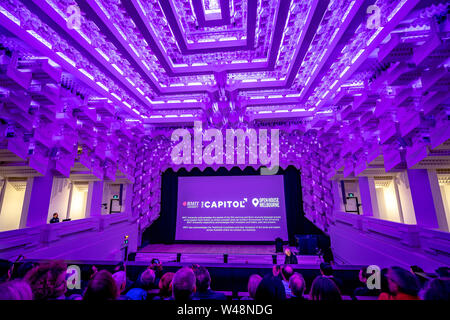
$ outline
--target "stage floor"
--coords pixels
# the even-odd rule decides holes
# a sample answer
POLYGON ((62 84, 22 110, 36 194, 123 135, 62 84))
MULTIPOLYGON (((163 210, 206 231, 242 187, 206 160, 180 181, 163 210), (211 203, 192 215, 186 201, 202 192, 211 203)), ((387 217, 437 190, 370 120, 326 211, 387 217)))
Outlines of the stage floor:
MULTIPOLYGON (((202 263, 257 264, 280 264, 284 263, 284 253, 275 253, 275 245, 253 245, 231 244, 152 244, 140 249, 136 254, 135 261, 144 261, 149 262, 154 258, 158 259, 162 262, 202 263)), ((318 256, 303 256, 297 255, 299 264, 315 265, 320 264, 321 260, 318 256)), ((297 251, 294 247, 290 247, 293 252, 297 251)))

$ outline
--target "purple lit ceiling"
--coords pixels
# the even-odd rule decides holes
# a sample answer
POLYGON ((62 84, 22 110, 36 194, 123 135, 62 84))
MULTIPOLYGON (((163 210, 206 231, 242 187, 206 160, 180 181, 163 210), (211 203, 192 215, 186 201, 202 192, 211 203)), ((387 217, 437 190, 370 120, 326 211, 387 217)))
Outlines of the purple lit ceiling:
MULTIPOLYGON (((340 110, 348 99, 353 100, 372 89, 373 104, 381 101, 380 93, 388 87, 393 90, 399 90, 397 83, 403 85, 417 84, 430 59, 414 66, 406 60, 408 52, 414 52, 435 36, 442 37, 435 17, 448 14, 446 1, 392 0, 192 0, 37 0, 33 1, 1 0, 3 42, 18 38, 22 40, 21 55, 46 55, 90 89, 88 98, 106 98, 118 109, 122 109, 134 118, 148 124, 164 125, 201 119, 210 123, 215 112, 220 114, 222 125, 227 125, 227 114, 236 110, 240 122, 246 124, 260 120, 300 118, 309 123, 314 117, 323 119, 335 117, 335 111, 340 110), (403 62, 409 66, 410 81, 390 83, 376 81, 381 72, 403 62), (370 5, 377 5, 380 13, 380 28, 369 27, 370 14, 366 11, 370 5), (81 17, 79 29, 70 27, 73 4, 80 8, 81 17), (388 52, 384 55, 385 50, 403 50, 403 56, 388 52), (399 48, 391 48, 397 40, 399 48)), ((444 66, 447 56, 443 55, 429 63, 434 66, 444 66)))

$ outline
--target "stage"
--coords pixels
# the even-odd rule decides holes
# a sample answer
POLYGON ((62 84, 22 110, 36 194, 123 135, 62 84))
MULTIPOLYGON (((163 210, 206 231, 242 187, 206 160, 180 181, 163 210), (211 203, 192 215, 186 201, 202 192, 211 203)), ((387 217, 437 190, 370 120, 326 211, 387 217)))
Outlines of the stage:
MULTIPOLYGON (((150 244, 140 249, 136 254, 135 261, 146 261, 150 262, 153 258, 157 258, 162 262, 203 263, 207 263, 268 264, 284 264, 284 253, 276 253, 274 244, 266 245, 262 244, 258 245, 238 244, 150 244)), ((299 264, 318 265, 322 261, 319 256, 315 256, 297 255, 299 264)), ((293 252, 297 251, 295 247, 290 247, 293 252)))

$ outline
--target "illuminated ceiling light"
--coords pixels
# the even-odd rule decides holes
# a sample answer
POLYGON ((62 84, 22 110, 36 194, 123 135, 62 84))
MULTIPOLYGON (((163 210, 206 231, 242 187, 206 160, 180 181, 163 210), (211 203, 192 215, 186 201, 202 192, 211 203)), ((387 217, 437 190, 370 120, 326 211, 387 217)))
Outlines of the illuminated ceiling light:
POLYGON ((191 86, 200 86, 203 84, 200 82, 190 82, 186 85, 191 86))
POLYGON ((178 117, 178 115, 165 115, 166 118, 174 118, 178 117))
POLYGON ((276 98, 281 98, 284 96, 280 95, 269 95, 268 97, 269 99, 276 98))
POLYGON ((194 63, 191 65, 195 67, 196 66, 206 66, 209 64, 202 62, 200 63, 194 63))
POLYGON ((383 27, 379 27, 374 33, 371 37, 367 42, 367 46, 369 46, 372 42, 378 35, 383 29, 383 27))
POLYGON ((275 78, 264 78, 260 80, 266 82, 271 81, 277 81, 277 79, 275 78))
POLYGON ((340 28, 337 28, 332 35, 329 41, 329 43, 332 43, 338 32, 339 32, 340 28))
POLYGON ((129 103, 125 101, 126 102, 123 102, 124 105, 131 109, 132 109, 132 107, 129 103))
POLYGON ((230 62, 232 63, 230 64, 234 64, 247 63, 250 61, 246 60, 234 60, 230 62))
POLYGON ((243 79, 242 82, 243 83, 257 82, 257 79, 243 79))
POLYGON ((174 84, 169 84, 169 87, 182 87, 186 85, 183 83, 172 83, 174 84))
POLYGON ((85 70, 83 69, 79 69, 79 71, 89 78, 89 79, 94 80, 94 77, 89 73, 85 70))
POLYGON ((92 42, 88 37, 88 36, 84 34, 81 30, 77 29, 75 29, 81 37, 83 37, 89 44, 90 46, 92 43, 92 42))
POLYGON ((401 3, 399 3, 395 9, 391 12, 387 19, 388 23, 391 20, 404 5, 407 1, 408 0, 402 0, 401 3))
POLYGON ((181 100, 168 100, 167 103, 172 103, 170 104, 177 103, 181 103, 181 100))
POLYGON ((298 94, 287 94, 286 97, 289 98, 300 97, 300 93, 296 93, 298 94))
POLYGON ((275 113, 285 113, 289 112, 289 110, 283 109, 281 110, 275 110, 275 113))
POLYGON ((180 115, 180 117, 193 117, 193 115, 191 114, 184 114, 180 115))
POLYGON ((134 87, 135 85, 136 84, 132 81, 127 77, 126 76, 126 80, 134 87))
POLYGON ((150 116, 151 120, 153 117, 153 119, 158 118, 163 118, 163 116, 161 115, 154 115, 150 116))
POLYGON ((352 64, 354 64, 356 60, 360 57, 365 50, 366 49, 361 49, 357 54, 351 61, 352 64))
POLYGON ((108 62, 110 61, 109 57, 99 48, 95 48, 98 53, 108 62))
POLYGON ((194 103, 199 102, 195 99, 187 99, 182 101, 185 103, 194 103))
POLYGON ((117 100, 121 101, 122 100, 121 97, 120 97, 116 94, 115 93, 111 93, 111 95, 115 97, 117 100))
POLYGON ((105 14, 108 19, 112 18, 111 17, 109 14, 109 13, 103 6, 99 0, 95 0, 96 3, 104 14, 105 14))
POLYGON ((254 59, 251 61, 256 63, 259 62, 267 62, 267 59, 265 58, 260 58, 258 59, 254 59))
POLYGON ((129 44, 129 46, 138 58, 139 57, 141 56, 139 54, 132 44, 129 44))
POLYGON ((265 99, 265 96, 254 96, 250 97, 250 100, 252 100, 265 99))
POLYGON ((292 109, 291 112, 303 112, 308 111, 306 109, 302 108, 298 108, 296 109, 292 109))
POLYGON ((112 65, 122 76, 124 73, 117 65, 113 63, 112 65))
POLYGON ((21 25, 20 22, 21 21, 14 16, 1 6, 0 7, 0 12, 4 15, 10 20, 19 26, 21 25))
POLYGON ((259 111, 258 114, 269 114, 273 112, 270 110, 262 110, 264 111, 259 111))
POLYGON ((136 88, 136 90, 142 95, 146 95, 144 93, 140 88, 136 88))
POLYGON ((324 99, 326 95, 327 96, 329 92, 329 91, 328 89, 322 96, 321 98, 324 99))
POLYGON ((217 40, 210 38, 206 38, 208 39, 199 39, 198 42, 201 43, 215 42, 217 40))
POLYGON ((109 87, 108 89, 104 84, 100 82, 96 82, 96 84, 100 86, 100 87, 106 91, 110 92, 109 91, 109 87))
POLYGON ((219 41, 231 41, 238 40, 236 36, 231 36, 233 37, 224 37, 219 39, 219 41))
POLYGON ((50 49, 52 49, 52 45, 46 40, 43 38, 38 34, 34 31, 32 30, 28 30, 26 31, 39 41, 43 44, 50 49))
POLYGON ((340 77, 341 79, 350 68, 350 66, 348 66, 341 72, 340 77))
POLYGON ((66 55, 61 52, 56 52, 56 54, 60 56, 62 58, 67 62, 73 66, 74 67, 76 67, 76 63, 72 60, 66 56, 66 55))
POLYGON ((127 39, 125 35, 117 24, 113 23, 114 26, 126 42, 127 39))
POLYGON ((356 1, 357 0, 353 0, 349 6, 344 14, 344 15, 341 20, 342 24, 346 19, 347 17, 350 12, 356 1))
POLYGON ((150 68, 147 63, 143 60, 141 60, 142 64, 146 67, 146 69, 150 71, 150 68))
POLYGON ((333 89, 338 82, 338 80, 335 80, 331 86, 330 85, 330 89, 333 89))

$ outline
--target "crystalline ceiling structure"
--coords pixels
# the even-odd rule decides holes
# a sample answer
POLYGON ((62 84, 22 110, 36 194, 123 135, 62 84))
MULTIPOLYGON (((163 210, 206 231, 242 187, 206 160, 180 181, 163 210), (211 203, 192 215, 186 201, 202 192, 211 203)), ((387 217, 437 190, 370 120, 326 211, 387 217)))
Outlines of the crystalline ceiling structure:
MULTIPOLYGON (((192 128, 195 121, 200 121, 204 128, 280 129, 280 165, 284 168, 292 164, 302 172, 304 210, 308 218, 326 231, 333 222, 339 195, 337 181, 355 180, 367 178, 382 182, 414 169, 432 169, 443 184, 450 171, 449 2, 435 0, 99 0, 0 0, 0 76, 2 176, 13 176, 27 172, 40 175, 48 174, 133 183, 131 207, 142 231, 159 216, 161 172, 170 167, 185 169, 227 166, 215 164, 174 165, 170 160, 171 134, 175 128, 192 128)), ((414 223, 448 231, 448 219, 429 219, 416 210, 414 223)))

